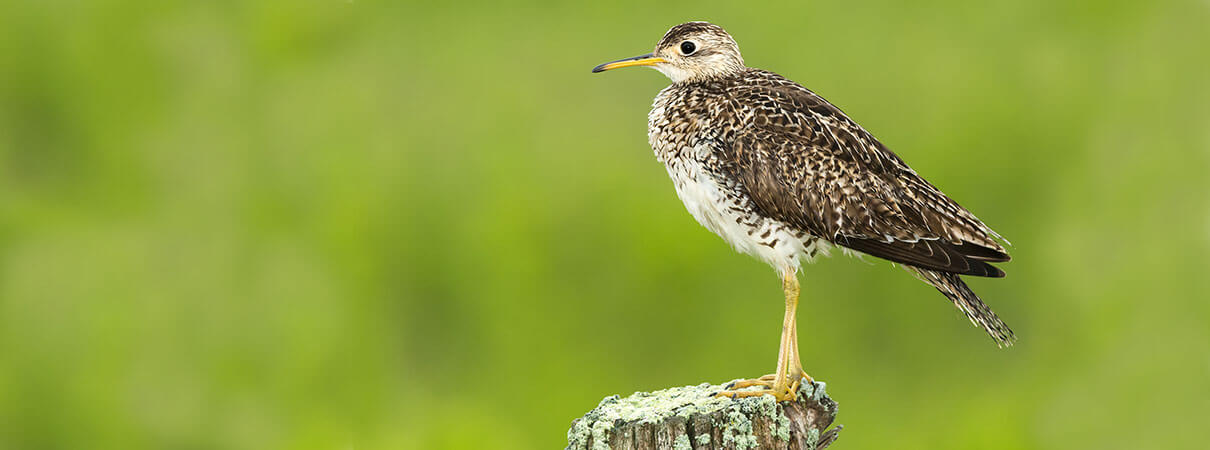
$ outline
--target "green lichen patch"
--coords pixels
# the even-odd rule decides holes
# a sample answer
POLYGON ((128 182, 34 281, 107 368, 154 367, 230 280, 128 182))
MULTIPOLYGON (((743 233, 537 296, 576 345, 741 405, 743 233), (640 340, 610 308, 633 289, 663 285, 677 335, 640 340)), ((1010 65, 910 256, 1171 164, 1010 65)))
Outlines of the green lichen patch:
POLYGON ((592 429, 592 436, 594 443, 592 450, 609 450, 608 441, 609 443, 610 432, 613 427, 613 423, 606 421, 598 421, 593 424, 592 429))
POLYGON ((687 435, 678 435, 675 440, 673 450, 692 450, 692 445, 691 445, 687 435))
POLYGON ((804 443, 807 450, 814 450, 817 448, 820 437, 820 432, 816 429, 809 429, 804 443))
POLYGON ((758 445, 751 419, 745 414, 741 412, 742 408, 732 405, 728 410, 726 414, 727 422, 723 432, 723 441, 724 445, 739 449, 748 449, 756 447, 758 445))

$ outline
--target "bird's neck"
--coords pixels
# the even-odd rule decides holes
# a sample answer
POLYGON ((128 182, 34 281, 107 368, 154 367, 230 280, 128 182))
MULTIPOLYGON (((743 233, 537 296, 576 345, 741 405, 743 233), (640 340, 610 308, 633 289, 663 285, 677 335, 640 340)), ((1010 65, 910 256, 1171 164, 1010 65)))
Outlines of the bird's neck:
POLYGON ((669 75, 669 78, 672 79, 674 85, 686 85, 717 82, 724 82, 738 78, 748 69, 742 68, 737 70, 733 69, 715 72, 696 72, 687 76, 678 78, 669 75))

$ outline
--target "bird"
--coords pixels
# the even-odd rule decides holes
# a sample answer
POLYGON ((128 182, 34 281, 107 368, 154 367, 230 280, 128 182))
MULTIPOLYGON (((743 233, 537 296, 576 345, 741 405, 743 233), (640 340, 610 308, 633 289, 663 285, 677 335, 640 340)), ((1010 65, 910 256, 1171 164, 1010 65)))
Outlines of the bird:
POLYGON ((1004 246, 1010 243, 916 172, 879 140, 830 102, 805 87, 774 72, 747 67, 734 38, 721 27, 710 22, 696 21, 675 25, 664 34, 651 53, 601 64, 591 70, 595 73, 626 67, 652 67, 673 82, 657 94, 648 117, 648 139, 658 161, 663 163, 684 206, 699 223, 739 251, 770 264, 779 275, 786 303, 775 373, 731 383, 716 395, 734 398, 771 394, 779 401, 795 400, 799 385, 814 381, 803 369, 799 358, 796 315, 800 290, 798 274, 804 265, 836 249, 853 256, 869 255, 896 263, 939 291, 976 326, 981 328, 1002 348, 1017 340, 1012 330, 964 283, 962 276, 1001 278, 1006 273, 992 264, 1011 260, 1004 246))

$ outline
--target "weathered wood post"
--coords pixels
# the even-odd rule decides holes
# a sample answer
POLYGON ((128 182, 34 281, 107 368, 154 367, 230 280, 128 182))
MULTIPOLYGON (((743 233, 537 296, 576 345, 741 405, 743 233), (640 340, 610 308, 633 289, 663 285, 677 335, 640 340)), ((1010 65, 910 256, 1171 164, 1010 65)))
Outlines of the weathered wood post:
POLYGON ((573 422, 568 434, 568 450, 664 449, 687 450, 716 449, 779 449, 812 450, 823 449, 834 441, 842 425, 828 430, 837 412, 837 403, 826 395, 824 382, 802 384, 796 401, 778 404, 770 395, 737 399, 716 397, 711 394, 723 390, 722 386, 707 384, 674 388, 651 392, 638 392, 624 399, 616 395, 603 399, 597 407, 573 422))

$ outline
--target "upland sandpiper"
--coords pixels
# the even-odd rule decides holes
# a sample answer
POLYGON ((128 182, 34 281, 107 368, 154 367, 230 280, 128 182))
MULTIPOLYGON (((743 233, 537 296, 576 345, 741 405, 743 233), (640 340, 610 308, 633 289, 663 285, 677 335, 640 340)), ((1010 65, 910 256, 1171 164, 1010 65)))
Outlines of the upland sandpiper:
POLYGON ((785 311, 776 370, 772 375, 736 383, 718 395, 735 397, 770 394, 781 400, 793 399, 802 380, 810 381, 799 361, 796 325, 800 265, 837 246, 846 253, 866 254, 896 262, 938 290, 1000 346, 1011 345, 1016 336, 959 276, 1003 277, 1005 272, 989 264, 1010 261, 998 234, 919 175, 878 140, 831 103, 798 84, 772 72, 746 67, 735 40, 719 26, 706 22, 690 22, 670 28, 651 53, 599 65, 592 72, 632 66, 651 66, 674 82, 657 95, 648 119, 649 141, 658 160, 664 163, 681 201, 696 220, 738 250, 769 263, 779 272, 785 296, 785 311), (757 390, 737 390, 748 386, 762 386, 757 390))

